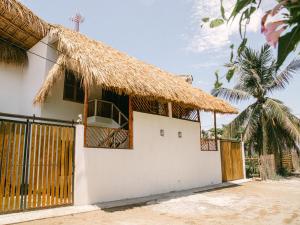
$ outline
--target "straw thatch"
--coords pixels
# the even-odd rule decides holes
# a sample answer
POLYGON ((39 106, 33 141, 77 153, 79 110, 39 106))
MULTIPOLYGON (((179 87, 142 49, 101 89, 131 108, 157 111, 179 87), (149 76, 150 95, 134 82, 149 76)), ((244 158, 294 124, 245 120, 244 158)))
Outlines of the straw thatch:
POLYGON ((6 64, 11 64, 22 67, 28 64, 28 59, 27 52, 24 50, 17 47, 13 45, 8 42, 4 41, 0 39, 0 62, 6 64))
POLYGON ((92 40, 82 34, 72 31, 61 26, 53 26, 49 34, 50 38, 57 39, 57 47, 60 54, 56 64, 52 68, 47 78, 35 99, 35 103, 43 103, 49 94, 56 81, 63 78, 66 69, 73 71, 82 78, 84 87, 89 88, 96 86, 111 90, 117 93, 143 97, 165 101, 175 102, 188 107, 191 107, 207 111, 215 111, 221 113, 236 113, 237 111, 227 103, 191 86, 181 78, 173 75, 158 68, 140 61, 114 49, 100 42, 92 40))
POLYGON ((32 47, 46 35, 48 31, 49 25, 31 12, 29 9, 17 1, 15 0, 0 0, 0 37, 5 39, 25 49, 29 49, 32 47))

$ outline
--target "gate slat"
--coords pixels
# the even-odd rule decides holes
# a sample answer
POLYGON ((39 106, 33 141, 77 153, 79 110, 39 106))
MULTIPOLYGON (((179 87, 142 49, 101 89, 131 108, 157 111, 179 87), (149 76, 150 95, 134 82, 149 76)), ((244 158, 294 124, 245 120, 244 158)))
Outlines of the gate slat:
POLYGON ((42 207, 45 207, 46 205, 46 200, 47 194, 46 196, 47 182, 47 178, 48 160, 49 142, 49 126, 45 126, 45 142, 44 149, 43 162, 42 166, 43 170, 42 175, 42 207))
POLYGON ((8 149, 7 147, 8 155, 7 153, 8 158, 7 159, 6 178, 5 196, 4 207, 4 211, 8 211, 9 209, 9 200, 10 196, 9 193, 10 191, 11 175, 12 170, 11 167, 13 155, 14 141, 14 131, 15 125, 12 123, 8 123, 10 124, 9 127, 10 127, 9 132, 8 149))
POLYGON ((61 151, 62 139, 61 141, 62 132, 62 128, 60 127, 58 127, 58 139, 57 154, 56 171, 56 181, 55 185, 56 193, 55 197, 56 199, 56 205, 62 204, 59 198, 60 179, 60 165, 61 151))
POLYGON ((35 151, 37 140, 37 134, 36 129, 37 131, 37 126, 33 124, 31 127, 31 145, 29 151, 30 158, 29 159, 29 165, 28 184, 28 201, 27 206, 28 208, 32 208, 33 207, 32 196, 33 191, 34 173, 33 175, 34 169, 34 161, 35 151))
POLYGON ((46 201, 47 206, 50 206, 51 202, 50 199, 51 195, 51 176, 52 168, 51 164, 52 162, 53 144, 53 127, 51 126, 49 126, 49 153, 47 163, 48 174, 47 175, 47 203, 46 201))
POLYGON ((6 160, 6 156, 7 150, 6 152, 7 144, 7 131, 8 127, 7 123, 3 122, 1 124, 2 132, 1 130, 2 135, 1 148, 1 175, 0 192, 0 211, 4 210, 3 209, 3 202, 4 188, 5 176, 6 160))
POLYGON ((64 158, 65 152, 65 148, 66 142, 65 138, 66 136, 65 132, 65 128, 62 128, 62 133, 61 138, 62 142, 61 159, 61 166, 60 170, 61 168, 60 185, 60 198, 61 204, 64 203, 64 195, 63 197, 64 191, 64 183, 65 177, 64 170, 65 162, 64 158))
POLYGON ((56 174, 56 166, 57 160, 56 162, 57 155, 56 153, 58 148, 57 131, 57 127, 53 127, 53 154, 51 166, 52 168, 51 186, 51 205, 53 206, 55 204, 56 200, 55 196, 56 192, 55 188, 56 174))
POLYGON ((70 130, 69 128, 65 128, 65 157, 64 163, 65 161, 64 176, 64 203, 67 204, 68 202, 68 178, 69 158, 70 136, 70 130))
POLYGON ((69 166, 68 183, 68 203, 72 204, 72 190, 73 186, 72 182, 73 172, 73 151, 74 135, 74 130, 72 129, 70 129, 70 138, 69 155, 69 166))
POLYGON ((38 166, 39 160, 38 155, 39 157, 40 138, 40 125, 36 125, 37 129, 36 132, 36 136, 35 153, 34 166, 33 183, 33 203, 32 207, 35 208, 37 207, 37 190, 38 172, 38 166))
POLYGON ((37 193, 38 198, 37 203, 37 207, 41 207, 42 197, 42 190, 43 172, 43 157, 45 149, 45 127, 41 125, 41 138, 40 147, 39 158, 38 171, 39 169, 38 176, 38 195, 37 193))
POLYGON ((19 150, 19 144, 20 128, 20 124, 16 124, 15 127, 14 145, 13 150, 13 155, 14 155, 12 160, 13 162, 12 174, 12 178, 10 194, 10 202, 9 209, 11 210, 15 210, 15 206, 14 208, 15 202, 15 193, 17 174, 17 162, 19 150))
POLYGON ((16 188, 16 209, 19 210, 20 208, 20 198, 21 184, 23 169, 23 157, 24 151, 25 133, 26 125, 22 124, 20 126, 20 147, 18 163, 18 172, 16 188))

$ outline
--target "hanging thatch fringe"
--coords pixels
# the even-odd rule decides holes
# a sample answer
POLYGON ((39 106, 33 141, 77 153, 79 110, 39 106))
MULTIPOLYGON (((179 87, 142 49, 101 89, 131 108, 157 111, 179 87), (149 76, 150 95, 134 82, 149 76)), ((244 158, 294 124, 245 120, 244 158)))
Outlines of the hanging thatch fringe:
POLYGON ((15 46, 7 42, 0 40, 0 63, 8 64, 12 64, 18 66, 23 67, 28 64, 28 57, 26 51, 15 46))
POLYGON ((83 85, 88 88, 96 86, 112 90, 120 94, 125 94, 135 96, 145 97, 149 99, 158 99, 164 101, 169 101, 178 103, 182 105, 208 111, 215 111, 221 113, 236 113, 237 111, 227 103, 191 86, 181 78, 173 75, 149 64, 140 61, 114 49, 100 42, 92 40, 82 34, 72 31, 61 26, 53 26, 50 30, 49 37, 57 39, 58 45, 58 51, 61 53, 56 64, 51 70, 41 89, 35 99, 35 103, 43 103, 49 94, 53 86, 57 80, 63 78, 64 71, 65 69, 73 71, 82 78, 83 85))

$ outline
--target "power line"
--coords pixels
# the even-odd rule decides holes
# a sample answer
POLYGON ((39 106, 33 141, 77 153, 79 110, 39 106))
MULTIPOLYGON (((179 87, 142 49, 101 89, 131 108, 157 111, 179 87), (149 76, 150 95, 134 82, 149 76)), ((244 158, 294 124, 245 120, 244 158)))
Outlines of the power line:
MULTIPOLYGON (((64 68, 65 68, 65 66, 60 64, 55 61, 48 58, 40 55, 36 53, 26 49, 18 45, 7 40, 0 37, 0 41, 1 40, 7 43, 16 47, 25 51, 41 58, 51 62, 55 64, 64 68)), ((39 42, 46 45, 50 47, 61 54, 69 58, 78 62, 78 63, 82 63, 79 60, 70 56, 65 54, 65 53, 60 50, 59 50, 53 46, 48 44, 49 43, 43 42, 41 39, 39 42)), ((94 63, 94 62, 90 60, 91 63, 96 67, 97 67, 94 63)))
MULTIPOLYGON (((26 49, 20 46, 10 42, 5 39, 4 40, 1 36, 0 39, 1 40, 9 44, 10 45, 14 46, 20 49, 24 50, 24 51, 39 57, 41 58, 49 61, 60 66, 64 66, 62 65, 61 65, 55 61, 52 60, 40 55, 36 53, 26 49)), ((42 43, 44 43, 43 41, 42 43)))

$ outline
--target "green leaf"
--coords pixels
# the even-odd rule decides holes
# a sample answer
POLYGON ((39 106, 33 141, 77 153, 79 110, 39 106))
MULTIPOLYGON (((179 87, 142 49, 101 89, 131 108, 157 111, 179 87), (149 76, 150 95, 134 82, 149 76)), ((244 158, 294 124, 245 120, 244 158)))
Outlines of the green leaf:
POLYGON ((230 68, 232 69, 229 69, 226 75, 226 78, 228 82, 231 80, 235 72, 235 68, 230 68))
POLYGON ((223 24, 224 24, 224 20, 222 19, 215 19, 211 21, 210 24, 210 28, 214 28, 219 26, 223 24))
POLYGON ((219 71, 217 70, 216 69, 215 74, 216 80, 214 84, 214 88, 216 89, 220 89, 218 88, 222 87, 223 83, 219 82, 219 71))
POLYGON ((278 54, 277 59, 277 69, 281 66, 287 57, 292 51, 296 49, 296 47, 300 40, 300 25, 296 26, 290 31, 283 36, 279 38, 278 54))
POLYGON ((209 22, 210 18, 206 17, 204 17, 203 19, 202 17, 202 22, 206 23, 209 22))
POLYGON ((234 54, 233 50, 234 52, 234 44, 231 44, 230 47, 231 51, 230 56, 230 63, 233 63, 234 54))
POLYGON ((238 49, 238 53, 239 57, 240 55, 244 50, 246 46, 247 42, 247 38, 244 38, 240 45, 238 49))
POLYGON ((221 10, 220 8, 222 17, 224 20, 227 20, 225 14, 225 10, 223 4, 223 0, 221 0, 221 10))
POLYGON ((233 19, 244 9, 253 2, 255 2, 255 0, 237 0, 237 3, 236 3, 234 8, 231 14, 229 19, 233 18, 233 19))
POLYGON ((245 17, 246 19, 250 19, 251 15, 255 12, 257 8, 253 6, 251 6, 246 12, 245 17))

